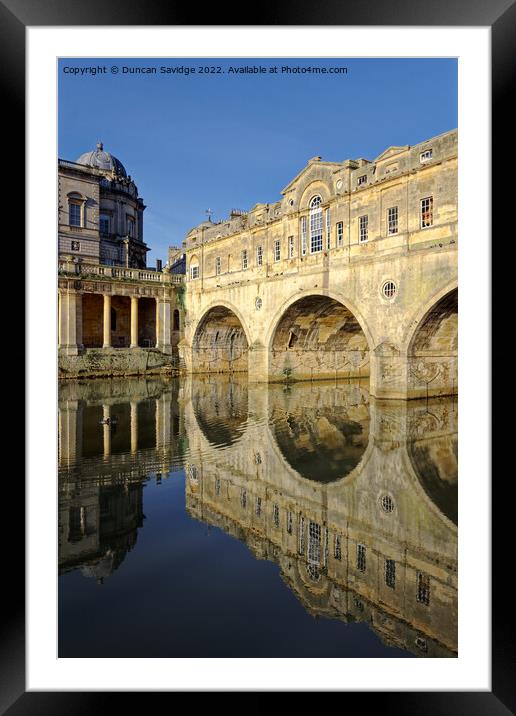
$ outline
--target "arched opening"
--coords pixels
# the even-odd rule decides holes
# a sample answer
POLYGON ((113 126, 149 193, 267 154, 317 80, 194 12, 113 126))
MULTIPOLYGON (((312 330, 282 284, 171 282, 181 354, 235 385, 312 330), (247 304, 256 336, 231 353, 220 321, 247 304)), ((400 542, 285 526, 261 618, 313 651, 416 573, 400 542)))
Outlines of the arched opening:
POLYGON ((223 306, 217 306, 208 311, 199 324, 193 340, 192 372, 244 372, 248 370, 248 342, 243 328, 237 316, 229 309, 223 306))
POLYGON ((422 319, 411 341, 408 352, 408 397, 421 397, 433 395, 452 395, 458 392, 457 368, 458 364, 457 351, 458 345, 458 290, 454 289, 438 300, 422 319))
POLYGON ((130 343, 130 322, 131 300, 129 296, 112 296, 111 303, 111 344, 113 348, 124 347, 129 347, 130 343))
POLYGON ((369 377, 369 348, 366 337, 357 320, 350 310, 339 302, 326 296, 314 295, 299 299, 287 309, 278 324, 272 340, 269 373, 272 380, 292 379, 297 380, 334 378, 369 377))

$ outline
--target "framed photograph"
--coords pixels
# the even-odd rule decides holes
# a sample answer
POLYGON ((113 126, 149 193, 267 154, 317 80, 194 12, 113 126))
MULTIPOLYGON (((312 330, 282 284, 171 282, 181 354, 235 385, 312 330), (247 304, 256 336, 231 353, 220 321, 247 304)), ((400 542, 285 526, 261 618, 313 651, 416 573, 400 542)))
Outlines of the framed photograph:
POLYGON ((497 620, 509 612, 497 565, 507 517, 499 503, 492 535, 490 338, 491 217, 503 215, 506 185, 491 194, 490 168, 504 153, 495 144, 508 134, 507 98, 515 7, 505 2, 473 14, 465 4, 340 10, 299 8, 296 18, 278 8, 259 25, 197 25, 155 4, 72 7, 2 0, 2 83, 15 139, 7 141, 9 201, 19 201, 26 181, 27 410, 26 491, 17 483, 14 501, 25 505, 26 563, 22 539, 12 544, 14 582, 4 643, 2 706, 8 713, 109 708, 106 692, 236 691, 340 691, 365 693, 398 713, 509 713, 514 704, 506 628, 497 620), (26 175, 19 160, 26 146, 26 175))

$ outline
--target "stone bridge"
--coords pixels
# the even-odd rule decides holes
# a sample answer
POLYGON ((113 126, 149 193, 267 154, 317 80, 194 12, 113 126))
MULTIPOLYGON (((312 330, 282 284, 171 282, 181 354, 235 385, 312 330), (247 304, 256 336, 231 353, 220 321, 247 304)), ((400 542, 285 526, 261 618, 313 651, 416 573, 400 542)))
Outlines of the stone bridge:
POLYGON ((189 372, 247 372, 250 382, 368 377, 370 392, 374 397, 404 399, 457 393, 457 135, 455 130, 412 147, 390 147, 372 162, 363 159, 334 163, 314 158, 282 192, 282 199, 274 204, 258 204, 248 213, 233 211, 229 220, 217 223, 204 222, 186 236, 187 271, 184 333, 178 347, 183 364, 189 372))

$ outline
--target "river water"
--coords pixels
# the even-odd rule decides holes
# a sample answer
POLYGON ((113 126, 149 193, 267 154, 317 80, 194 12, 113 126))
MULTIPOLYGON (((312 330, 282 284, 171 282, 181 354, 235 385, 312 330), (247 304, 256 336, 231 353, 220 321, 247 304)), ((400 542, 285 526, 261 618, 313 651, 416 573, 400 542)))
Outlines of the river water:
POLYGON ((457 407, 455 398, 420 401, 379 401, 369 396, 368 381, 331 381, 249 386, 244 378, 223 375, 196 378, 63 381, 59 391, 59 604, 59 657, 457 657, 457 407))

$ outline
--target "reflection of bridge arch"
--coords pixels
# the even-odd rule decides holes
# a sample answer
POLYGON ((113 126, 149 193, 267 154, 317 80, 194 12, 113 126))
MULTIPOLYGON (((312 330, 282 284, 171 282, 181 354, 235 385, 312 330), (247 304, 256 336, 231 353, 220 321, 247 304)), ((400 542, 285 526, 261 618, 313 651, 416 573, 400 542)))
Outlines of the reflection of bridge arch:
POLYGON ((197 325, 192 343, 192 367, 194 372, 244 372, 248 370, 248 351, 251 343, 250 336, 241 313, 236 307, 225 301, 219 301, 207 307, 197 325))
POLYGON ((290 377, 295 379, 318 378, 341 376, 354 377, 365 377, 369 375, 369 352, 374 345, 372 337, 363 318, 355 306, 339 295, 325 290, 317 291, 311 290, 300 292, 283 304, 273 317, 265 341, 269 354, 269 375, 278 378, 290 377))

